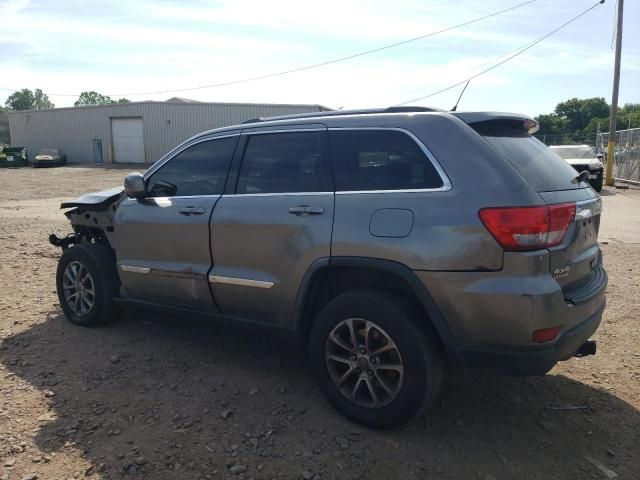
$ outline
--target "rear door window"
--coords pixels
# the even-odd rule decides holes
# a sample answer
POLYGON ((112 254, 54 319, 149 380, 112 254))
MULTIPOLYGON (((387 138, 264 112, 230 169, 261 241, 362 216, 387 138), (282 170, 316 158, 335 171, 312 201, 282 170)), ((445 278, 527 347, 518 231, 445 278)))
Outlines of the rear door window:
POLYGON ((403 132, 392 130, 368 130, 332 130, 329 135, 335 180, 337 191, 358 191, 428 189, 440 188, 444 185, 442 179, 425 153, 410 136, 403 132))
POLYGON ((510 128, 499 122, 488 121, 471 124, 471 127, 493 146, 526 180, 537 192, 575 189, 583 187, 576 180, 577 173, 575 169, 559 157, 544 144, 520 128, 510 128))
POLYGON ((320 131, 308 131, 306 132, 297 132, 253 134, 249 136, 243 158, 236 193, 241 194, 246 194, 308 192, 316 192, 323 191, 323 152, 322 143, 324 132, 320 131))

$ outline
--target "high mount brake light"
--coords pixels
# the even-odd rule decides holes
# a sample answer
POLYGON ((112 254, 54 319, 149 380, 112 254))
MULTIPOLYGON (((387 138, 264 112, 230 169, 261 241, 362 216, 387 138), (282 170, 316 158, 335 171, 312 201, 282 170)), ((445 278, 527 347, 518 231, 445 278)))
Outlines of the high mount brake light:
POLYGON ((539 130, 540 126, 539 125, 535 120, 529 119, 525 119, 523 123, 524 128, 526 129, 528 133, 532 135, 539 130))
POLYGON ((484 225, 505 250, 513 251, 532 250, 551 247, 561 243, 569 226, 575 217, 576 209, 576 203, 565 203, 545 206, 484 208, 479 211, 479 216, 484 225))

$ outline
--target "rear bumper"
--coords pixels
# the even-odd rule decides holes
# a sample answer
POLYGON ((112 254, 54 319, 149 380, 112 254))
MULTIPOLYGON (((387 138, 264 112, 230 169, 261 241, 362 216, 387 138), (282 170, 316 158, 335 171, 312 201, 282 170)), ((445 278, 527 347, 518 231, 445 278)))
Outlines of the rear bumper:
POLYGON ((64 161, 60 160, 32 160, 31 163, 33 167, 43 166, 60 165, 64 164, 64 161))
POLYGON ((599 309, 589 318, 561 335, 553 345, 545 347, 515 348, 501 346, 475 349, 471 348, 459 350, 460 358, 464 366, 482 368, 510 375, 524 376, 543 375, 549 371, 558 361, 565 360, 572 357, 575 353, 593 334, 599 326, 606 303, 604 300, 599 309))
POLYGON ((453 336, 453 343, 448 350, 456 363, 469 367, 481 367, 504 373, 519 375, 531 375, 544 374, 560 360, 570 358, 598 327, 605 307, 605 293, 608 277, 600 262, 593 270, 592 279, 577 289, 565 292, 548 271, 548 260, 544 251, 518 254, 504 254, 513 268, 497 272, 416 272, 432 296, 434 302, 442 313, 453 336), (534 343, 532 337, 533 332, 560 326, 560 334, 556 340, 542 344, 534 343), (522 276, 518 271, 535 272, 522 276))

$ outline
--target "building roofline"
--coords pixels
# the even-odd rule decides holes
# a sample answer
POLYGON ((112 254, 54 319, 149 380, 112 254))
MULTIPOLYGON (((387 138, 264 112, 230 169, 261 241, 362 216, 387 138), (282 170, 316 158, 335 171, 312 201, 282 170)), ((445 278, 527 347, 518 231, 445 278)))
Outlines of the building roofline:
POLYGON ((125 108, 134 105, 168 105, 188 107, 218 106, 231 107, 235 106, 272 107, 300 107, 317 108, 318 112, 327 111, 334 111, 330 108, 319 104, 297 104, 275 103, 261 103, 239 102, 188 102, 176 101, 172 102, 160 101, 142 101, 138 102, 119 103, 99 105, 88 105, 56 108, 50 109, 10 110, 6 110, 9 116, 18 114, 29 113, 36 113, 57 111, 87 109, 94 109, 112 107, 121 107, 125 108))

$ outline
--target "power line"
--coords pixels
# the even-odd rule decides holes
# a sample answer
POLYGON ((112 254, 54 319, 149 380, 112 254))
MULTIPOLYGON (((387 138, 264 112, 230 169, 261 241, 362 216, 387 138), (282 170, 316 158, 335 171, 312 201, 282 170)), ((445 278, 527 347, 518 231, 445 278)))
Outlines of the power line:
POLYGON ((610 46, 610 49, 613 50, 615 49, 615 41, 617 25, 617 13, 618 0, 616 0, 614 8, 613 26, 612 31, 610 46))
MULTIPOLYGON (((313 69, 353 59, 400 46, 476 23, 495 16, 511 11, 529 4, 534 3, 539 0, 528 0, 526 1, 502 10, 490 13, 481 17, 412 38, 389 44, 373 49, 326 61, 282 71, 276 72, 218 83, 184 88, 143 92, 125 93, 113 93, 107 95, 109 96, 116 97, 160 94, 182 92, 227 86, 271 78, 313 69)), ((79 94, 59 93, 48 93, 49 96, 58 96, 77 97, 79 94)), ((0 86, 0 90, 13 91, 19 90, 0 86)))
MULTIPOLYGON (((504 58, 522 49, 523 45, 518 47, 505 53, 501 54, 486 61, 474 68, 469 71, 471 72, 475 71, 485 66, 485 65, 489 65, 499 61, 499 60, 504 58)), ((423 86, 422 88, 414 89, 410 92, 411 95, 418 94, 426 90, 423 86)), ((382 100, 381 104, 386 104, 388 103, 382 100)), ((457 85, 450 87, 453 88, 457 85)), ((529 43, 525 45, 523 46, 529 45, 529 43)), ((462 83, 461 81, 458 85, 462 83)))
POLYGON ((522 54, 531 48, 583 16, 599 5, 604 3, 604 0, 599 0, 598 2, 574 17, 553 30, 531 42, 523 45, 511 51, 512 52, 516 52, 509 55, 503 60, 479 72, 456 83, 427 95, 415 98, 399 103, 394 104, 394 106, 400 106, 426 99, 454 88, 472 80, 492 70, 514 58, 522 54))

